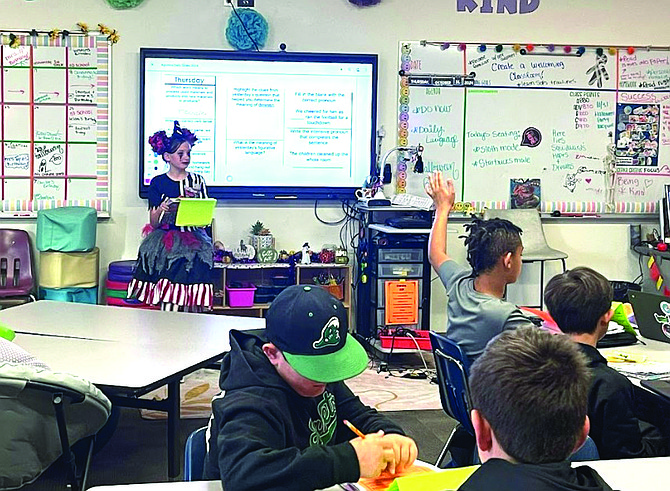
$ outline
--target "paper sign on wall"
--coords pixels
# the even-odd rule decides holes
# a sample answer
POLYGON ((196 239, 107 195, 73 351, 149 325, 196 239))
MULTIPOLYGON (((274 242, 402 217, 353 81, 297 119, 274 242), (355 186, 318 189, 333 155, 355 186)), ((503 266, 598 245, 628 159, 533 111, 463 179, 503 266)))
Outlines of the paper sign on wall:
POLYGON ((414 324, 418 324, 419 284, 419 280, 401 280, 397 281, 386 281, 384 286, 385 290, 385 325, 414 324))

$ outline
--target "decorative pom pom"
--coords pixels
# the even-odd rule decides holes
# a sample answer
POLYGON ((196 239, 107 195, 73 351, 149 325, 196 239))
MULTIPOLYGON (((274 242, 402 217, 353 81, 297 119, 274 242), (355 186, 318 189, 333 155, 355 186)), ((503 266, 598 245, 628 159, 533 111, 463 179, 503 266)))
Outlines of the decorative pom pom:
POLYGON ((440 50, 445 50, 449 49, 450 45, 450 43, 446 42, 444 43, 442 43, 440 47, 442 49, 440 50))
POLYGON ((459 50, 461 51, 465 51, 467 46, 466 45, 465 43, 460 43, 458 47, 459 50))
POLYGON ((565 46, 564 48, 564 52, 569 54, 570 53, 572 52, 572 47, 570 46, 565 46))
POLYGON ((634 54, 635 52, 635 48, 633 47, 628 47, 627 49, 627 53, 630 55, 634 54))
POLYGON ((479 51, 481 52, 485 52, 487 48, 488 47, 484 44, 481 44, 479 47, 479 51))
POLYGON ((608 50, 608 51, 611 56, 615 56, 617 53, 617 49, 613 47, 610 47, 608 50))
POLYGON ((519 52, 521 48, 520 44, 514 44, 513 47, 513 51, 515 52, 519 52))
POLYGON ((253 9, 245 8, 241 9, 237 9, 237 15, 231 13, 225 33, 227 41, 237 50, 250 50, 263 47, 267 39, 268 31, 268 23, 260 13, 253 9))
POLYGON ((364 7, 373 5, 377 4, 382 0, 349 0, 350 2, 351 3, 360 7, 364 7))
POLYGON ((584 46, 580 46, 577 50, 577 55, 580 56, 584 54, 586 49, 584 46))
POLYGON ((534 46, 533 44, 529 44, 526 46, 526 50, 529 52, 532 52, 534 50, 534 46))
POLYGON ((110 6, 116 9, 126 9, 135 8, 145 0, 107 0, 110 6))
POLYGON ((552 52, 556 51, 555 50, 555 46, 554 44, 550 44, 546 46, 547 50, 547 51, 552 52))
POLYGON ((500 44, 496 46, 495 51, 499 53, 503 51, 503 46, 500 44))

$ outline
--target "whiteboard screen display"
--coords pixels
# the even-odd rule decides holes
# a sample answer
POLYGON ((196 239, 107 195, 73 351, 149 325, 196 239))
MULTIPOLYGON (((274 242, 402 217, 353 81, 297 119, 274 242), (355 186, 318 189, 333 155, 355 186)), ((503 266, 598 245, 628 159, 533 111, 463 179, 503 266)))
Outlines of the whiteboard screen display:
POLYGON ((141 74, 140 197, 146 197, 151 178, 168 170, 167 163, 152 151, 147 139, 155 132, 164 129, 170 136, 175 120, 196 134, 198 140, 192 150, 189 170, 204 175, 210 195, 219 198, 252 198, 349 199, 373 170, 376 117, 377 55, 365 55, 184 50, 141 49, 141 74))

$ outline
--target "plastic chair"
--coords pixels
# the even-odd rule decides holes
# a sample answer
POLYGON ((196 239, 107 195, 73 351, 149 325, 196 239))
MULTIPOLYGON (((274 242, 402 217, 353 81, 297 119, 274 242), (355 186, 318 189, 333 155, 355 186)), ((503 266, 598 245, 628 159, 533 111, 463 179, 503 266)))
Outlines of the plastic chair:
POLYGON ((595 443, 589 435, 587 437, 583 445, 574 453, 567 459, 572 462, 600 460, 599 452, 595 443))
POLYGON ((184 481, 195 481, 202 480, 204 469, 204 461, 206 453, 206 436, 207 426, 194 430, 188 437, 185 444, 184 467, 184 481))
POLYGON ((74 491, 84 490, 93 449, 95 435, 106 422, 111 412, 111 402, 91 383, 72 375, 15 363, 1 363, 0 368, 0 413, 3 419, 0 435, 0 490, 16 489, 34 481, 63 454, 67 468, 68 488, 74 491), (78 468, 72 449, 74 443, 87 439, 87 452, 83 464, 78 468))
POLYGON ((469 360, 458 344, 442 335, 431 331, 429 334, 435 360, 440 397, 443 409, 446 414, 458 422, 452 431, 439 455, 435 465, 440 467, 458 436, 464 432, 471 437, 472 441, 468 443, 473 445, 472 458, 470 462, 463 462, 464 466, 476 462, 474 439, 474 430, 470 418, 471 405, 468 384, 469 360))
POLYGON ((508 220, 522 229, 523 254, 522 263, 529 263, 540 262, 540 300, 539 305, 527 305, 531 307, 543 308, 544 280, 544 267, 546 261, 560 260, 562 264, 563 272, 566 270, 566 259, 569 255, 564 252, 549 247, 543 230, 539 212, 535 209, 488 209, 484 211, 483 219, 499 218, 508 220))
POLYGON ((0 229, 0 305, 15 305, 35 300, 36 282, 34 276, 33 258, 31 242, 28 234, 25 230, 5 229, 0 229))

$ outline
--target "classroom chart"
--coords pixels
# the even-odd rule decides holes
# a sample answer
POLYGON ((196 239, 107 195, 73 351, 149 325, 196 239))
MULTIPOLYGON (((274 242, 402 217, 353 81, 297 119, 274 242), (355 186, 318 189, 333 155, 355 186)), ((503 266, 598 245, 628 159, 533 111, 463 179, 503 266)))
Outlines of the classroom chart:
MULTIPOLYGON (((399 94, 398 145, 424 146, 423 159, 425 172, 439 170, 455 182, 458 200, 472 203, 475 208, 537 207, 543 212, 654 213, 663 194, 663 185, 670 182, 670 51, 643 47, 633 50, 587 47, 565 52, 562 47, 537 46, 531 51, 496 45, 451 45, 418 41, 400 43, 399 54, 400 79, 399 94)), ((396 170, 396 184, 400 192, 423 194, 424 175, 414 173, 403 161, 396 170)))
POLYGON ((0 153, 1 172, 0 177, 0 214, 7 216, 32 216, 37 210, 62 206, 89 206, 95 208, 101 216, 108 216, 110 204, 109 181, 109 66, 110 44, 105 36, 71 35, 51 40, 48 35, 19 36, 21 44, 14 48, 4 45, 0 47, 0 153))

